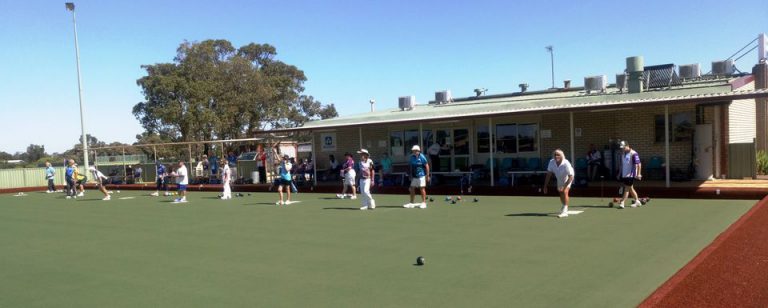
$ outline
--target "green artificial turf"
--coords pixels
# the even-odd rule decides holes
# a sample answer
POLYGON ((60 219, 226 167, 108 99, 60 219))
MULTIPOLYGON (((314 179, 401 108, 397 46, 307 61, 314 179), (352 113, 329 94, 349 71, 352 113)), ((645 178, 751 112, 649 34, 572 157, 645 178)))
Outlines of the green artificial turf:
POLYGON ((189 204, 173 205, 168 197, 149 197, 147 192, 121 192, 105 203, 98 192, 89 191, 87 197, 66 201, 61 194, 30 193, 23 197, 0 195, 0 307, 361 307, 544 307, 634 307, 753 205, 756 201, 654 200, 643 208, 619 210, 608 208, 597 198, 573 198, 571 209, 586 212, 563 219, 543 215, 560 210, 557 197, 480 197, 478 204, 468 200, 452 206, 440 195, 426 210, 401 208, 407 195, 376 195, 378 207, 375 211, 358 211, 360 200, 337 200, 329 194, 301 194, 293 196, 302 202, 281 208, 274 205, 276 194, 256 193, 227 201, 217 200, 215 193, 191 193, 189 204), (414 266, 417 256, 425 256, 426 266, 414 266))

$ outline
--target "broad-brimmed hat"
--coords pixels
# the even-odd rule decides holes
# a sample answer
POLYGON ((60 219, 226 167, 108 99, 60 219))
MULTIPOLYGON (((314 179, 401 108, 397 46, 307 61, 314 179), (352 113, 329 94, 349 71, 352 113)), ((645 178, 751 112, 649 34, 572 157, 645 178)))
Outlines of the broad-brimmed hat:
POLYGON ((411 150, 412 151, 418 151, 420 152, 421 150, 419 145, 414 145, 411 150))
POLYGON ((365 149, 361 149, 356 152, 359 154, 361 154, 370 155, 368 151, 365 149))

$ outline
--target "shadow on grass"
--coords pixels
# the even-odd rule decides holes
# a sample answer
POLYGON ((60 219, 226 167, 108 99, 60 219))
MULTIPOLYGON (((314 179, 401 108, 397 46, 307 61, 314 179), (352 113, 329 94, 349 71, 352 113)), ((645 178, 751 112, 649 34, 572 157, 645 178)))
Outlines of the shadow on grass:
POLYGON ((579 205, 577 206, 569 206, 570 209, 588 208, 603 209, 608 209, 612 208, 606 205, 579 205))
POLYGON ((508 214, 504 216, 513 217, 549 217, 550 215, 554 215, 554 213, 516 213, 512 214, 508 214))
POLYGON ((322 209, 327 210, 355 210, 360 211, 360 209, 359 208, 347 207, 327 207, 322 209))

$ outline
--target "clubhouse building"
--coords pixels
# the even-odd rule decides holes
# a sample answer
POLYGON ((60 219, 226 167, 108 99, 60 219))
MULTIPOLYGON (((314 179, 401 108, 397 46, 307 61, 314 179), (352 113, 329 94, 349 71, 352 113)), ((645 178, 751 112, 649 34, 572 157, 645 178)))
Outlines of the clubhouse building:
POLYGON ((493 186, 513 184, 516 176, 539 172, 545 168, 553 150, 560 147, 578 170, 586 168, 586 156, 591 144, 600 150, 603 157, 603 175, 615 174, 620 140, 628 143, 641 155, 645 177, 665 182, 667 187, 676 180, 725 178, 738 179, 755 177, 755 149, 766 149, 768 81, 768 65, 763 57, 750 73, 736 71, 732 60, 713 62, 711 72, 704 74, 698 64, 676 66, 672 64, 645 66, 642 57, 629 57, 626 64, 626 70, 609 83, 605 75, 584 78, 584 86, 570 86, 570 81, 565 81, 562 87, 539 91, 527 91, 527 85, 520 85, 520 92, 485 96, 481 88, 474 97, 452 98, 449 91, 436 92, 434 101, 416 105, 414 97, 400 97, 399 108, 308 122, 304 126, 276 131, 295 133, 308 133, 312 135, 312 149, 317 169, 327 169, 329 154, 341 159, 344 153, 366 147, 376 161, 386 152, 393 161, 396 169, 405 167, 412 145, 420 145, 424 154, 436 142, 440 147, 437 174, 451 175, 481 172, 487 183, 493 186))

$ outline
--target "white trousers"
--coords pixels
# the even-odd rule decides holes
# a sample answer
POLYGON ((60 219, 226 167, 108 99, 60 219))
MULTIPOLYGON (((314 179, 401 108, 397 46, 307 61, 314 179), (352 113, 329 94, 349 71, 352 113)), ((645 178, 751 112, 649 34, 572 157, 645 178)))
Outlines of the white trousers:
POLYGON ((223 185, 224 188, 223 197, 227 198, 231 198, 231 189, 229 181, 225 181, 225 182, 223 185))
POLYGON ((359 191, 361 192, 362 196, 362 206, 367 206, 369 207, 374 204, 375 201, 373 200, 372 195, 370 190, 371 182, 371 178, 367 179, 361 178, 359 181, 359 191))

